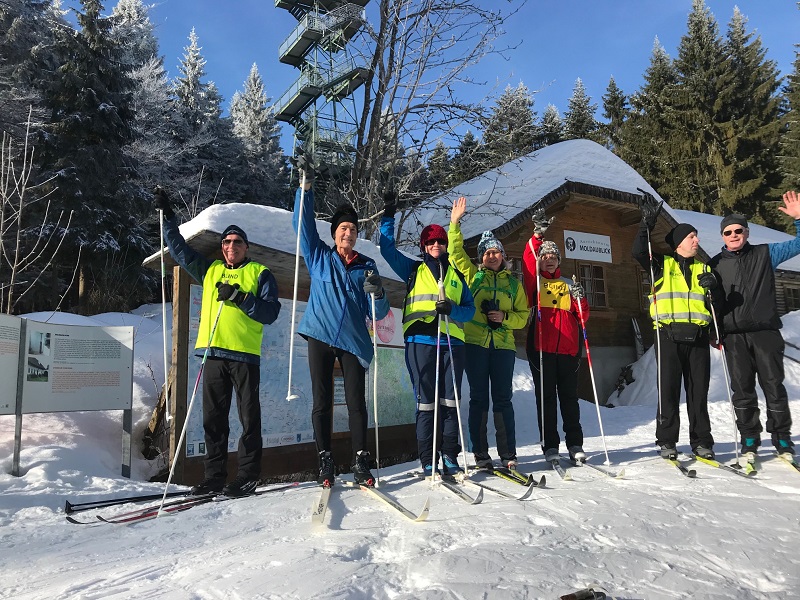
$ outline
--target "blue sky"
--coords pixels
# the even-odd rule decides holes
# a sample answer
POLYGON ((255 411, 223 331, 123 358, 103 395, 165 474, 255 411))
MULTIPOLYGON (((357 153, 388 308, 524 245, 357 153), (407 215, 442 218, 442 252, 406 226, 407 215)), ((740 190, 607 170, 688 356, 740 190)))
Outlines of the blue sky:
MULTIPOLYGON (((521 81, 532 91, 536 91, 534 108, 540 117, 550 102, 563 114, 577 78, 581 78, 588 93, 599 107, 597 118, 601 117, 603 96, 611 75, 626 94, 634 92, 642 83, 642 76, 648 65, 655 36, 674 58, 692 5, 692 0, 529 0, 523 9, 507 23, 505 43, 518 46, 507 61, 496 58, 487 59, 473 71, 474 78, 487 82, 482 88, 465 90, 463 96, 472 100, 501 91, 508 84, 515 86, 521 81)), ((170 77, 175 77, 191 28, 195 28, 206 61, 207 79, 216 83, 225 99, 225 111, 235 91, 241 90, 252 64, 256 63, 264 80, 267 93, 274 101, 292 84, 298 73, 295 69, 278 61, 278 47, 298 22, 286 10, 275 8, 274 0, 155 0, 156 4, 150 13, 170 77)), ((800 35, 800 11, 795 0, 705 0, 724 34, 736 4, 748 19, 748 31, 756 31, 761 37, 769 58, 776 61, 782 74, 790 73, 800 35)), ((284 149, 288 150, 292 131, 284 124, 284 149)), ((105 11, 110 12, 116 0, 106 0, 105 11)), ((370 2, 368 12, 375 9, 376 2, 370 2)), ((488 6, 500 0, 483 0, 488 6)))

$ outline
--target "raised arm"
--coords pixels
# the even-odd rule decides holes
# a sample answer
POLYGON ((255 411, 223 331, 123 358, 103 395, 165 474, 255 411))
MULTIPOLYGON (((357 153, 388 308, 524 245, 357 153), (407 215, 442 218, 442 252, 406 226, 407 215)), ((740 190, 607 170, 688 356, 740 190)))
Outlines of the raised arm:
POLYGON ((463 234, 461 233, 459 221, 465 212, 466 208, 466 198, 461 197, 454 201, 453 207, 451 212, 450 225, 448 231, 448 253, 451 264, 465 276, 468 284, 471 284, 474 277, 477 272, 478 268, 470 259, 463 247, 463 234))
POLYGON ((779 210, 791 217, 795 220, 796 234, 795 239, 784 242, 768 244, 772 266, 774 270, 783 262, 800 254, 800 194, 794 191, 788 191, 783 196, 784 206, 779 207, 779 210))

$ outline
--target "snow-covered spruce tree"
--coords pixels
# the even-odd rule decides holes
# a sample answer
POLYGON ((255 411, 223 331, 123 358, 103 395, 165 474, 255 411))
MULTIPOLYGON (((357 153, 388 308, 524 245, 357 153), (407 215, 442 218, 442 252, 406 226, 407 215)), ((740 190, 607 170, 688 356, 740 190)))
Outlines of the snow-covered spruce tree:
POLYGON ((111 21, 112 25, 110 35, 120 47, 120 58, 123 64, 131 68, 139 68, 158 55, 159 49, 158 41, 154 34, 154 26, 149 18, 149 7, 145 6, 141 0, 119 0, 111 14, 111 21))
POLYGON ((536 114, 533 110, 534 98, 526 86, 521 81, 515 89, 508 85, 497 101, 489 117, 485 119, 483 134, 483 151, 486 161, 486 168, 493 168, 533 151, 536 134, 536 114))
POLYGON ((795 58, 792 71, 788 77, 784 89, 786 104, 784 114, 782 118, 783 133, 781 137, 780 156, 783 178, 782 190, 800 190, 800 51, 797 50, 800 46, 796 45, 795 58))
POLYGON ((174 132, 175 140, 181 151, 180 159, 176 163, 170 188, 178 197, 177 207, 192 217, 209 205, 229 201, 242 201, 246 195, 242 183, 245 170, 241 146, 234 137, 232 126, 221 119, 222 98, 214 82, 205 82, 205 60, 202 55, 197 34, 193 28, 189 36, 190 43, 179 66, 179 75, 173 83, 177 126, 174 132))
POLYGON ((441 139, 436 144, 428 159, 428 164, 427 166, 430 179, 431 191, 435 193, 443 191, 452 187, 451 183, 452 177, 452 166, 448 148, 441 139))
MULTIPOLYGON (((78 31, 63 27, 56 32, 56 48, 60 63, 45 92, 51 115, 40 156, 44 179, 53 178, 46 187, 51 190, 54 206, 67 212, 74 210, 80 217, 74 221, 66 237, 67 255, 71 261, 80 253, 80 267, 75 300, 80 311, 127 309, 130 302, 135 302, 141 259, 152 246, 140 216, 146 210, 130 192, 129 181, 132 166, 123 149, 132 140, 130 96, 131 82, 125 70, 120 68, 120 49, 110 37, 111 21, 101 15, 104 6, 97 0, 82 0, 82 12, 77 13, 78 31), (103 281, 102 273, 109 270, 126 276, 114 290, 103 281)), ((44 235, 61 234, 59 222, 46 223, 44 235)))
POLYGON ((592 98, 587 94, 580 77, 575 80, 575 85, 572 89, 572 93, 567 104, 567 109, 564 113, 564 137, 569 140, 581 138, 593 139, 597 142, 597 122, 594 117, 597 110, 597 104, 592 104, 592 98))
POLYGON ((541 148, 547 146, 552 145, 564 140, 564 124, 556 106, 550 103, 545 110, 537 134, 537 148, 541 148))
POLYGON ((780 228, 787 225, 786 220, 777 209, 782 178, 779 165, 780 111, 781 98, 779 94, 780 83, 776 62, 766 59, 760 37, 746 31, 746 19, 736 7, 728 28, 725 45, 732 83, 726 90, 727 100, 721 103, 722 118, 719 125, 724 137, 726 148, 723 165, 719 170, 720 194, 720 205, 723 211, 745 213, 755 221, 780 228))
POLYGON ((46 108, 43 104, 42 91, 49 74, 55 70, 54 51, 54 31, 66 25, 59 10, 53 8, 47 0, 6 0, 0 3, 0 110, 0 131, 8 132, 14 138, 21 139, 26 135, 28 116, 32 106, 34 126, 31 131, 36 134, 41 123, 47 118, 46 108))
POLYGON ((678 82, 667 92, 664 116, 673 141, 662 149, 667 155, 673 167, 674 184, 668 198, 673 207, 723 215, 721 171, 728 161, 724 125, 729 118, 723 105, 732 98, 731 91, 733 84, 732 70, 715 19, 702 0, 694 0, 687 24, 687 32, 681 39, 675 64, 678 82))
POLYGON ((677 74, 672 61, 656 36, 654 42, 649 65, 644 75, 644 85, 630 97, 631 107, 620 131, 621 141, 615 152, 636 170, 665 198, 670 199, 675 185, 686 185, 677 175, 679 167, 671 162, 671 154, 664 149, 675 142, 665 119, 666 96, 677 82, 677 74))
POLYGON ((471 131, 467 131, 462 137, 451 161, 451 185, 455 186, 465 181, 467 181, 481 174, 489 169, 483 159, 483 155, 481 143, 471 131))
POLYGON ((603 116, 607 122, 599 124, 599 133, 603 140, 603 144, 610 150, 615 151, 620 144, 622 126, 627 115, 627 98, 623 91, 618 87, 613 75, 609 81, 606 93, 602 98, 603 102, 603 116))
POLYGON ((254 63, 246 81, 242 92, 236 92, 231 100, 230 115, 234 134, 243 147, 248 169, 246 180, 246 202, 287 208, 291 200, 288 184, 288 172, 286 159, 280 146, 280 128, 269 107, 270 100, 267 96, 256 64, 254 63))

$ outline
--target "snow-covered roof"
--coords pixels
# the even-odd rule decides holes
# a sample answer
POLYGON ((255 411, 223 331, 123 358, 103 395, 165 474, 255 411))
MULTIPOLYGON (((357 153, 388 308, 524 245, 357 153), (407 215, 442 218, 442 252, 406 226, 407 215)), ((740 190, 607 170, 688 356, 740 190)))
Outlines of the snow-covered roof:
POLYGON ((488 229, 497 229, 567 182, 575 182, 637 195, 641 195, 637 188, 645 190, 660 198, 655 190, 631 166, 602 146, 590 140, 580 139, 566 141, 546 147, 514 160, 451 189, 435 201, 435 206, 421 211, 417 215, 417 229, 407 232, 411 239, 419 235, 422 226, 432 223, 448 224, 453 201, 461 195, 467 198, 467 213, 461 221, 461 228, 465 238, 469 239, 488 229))
MULTIPOLYGON (((233 203, 209 206, 192 219, 180 225, 181 234, 188 240, 206 232, 220 235, 230 224, 235 224, 245 231, 250 243, 289 254, 294 256, 297 245, 297 238, 292 225, 292 212, 279 208, 243 203, 233 203)), ((381 257, 379 247, 366 239, 360 237, 356 245, 356 250, 374 259, 382 277, 399 280, 387 263, 381 257)), ((332 245, 329 221, 316 220, 318 234, 323 241, 332 245)), ((151 266, 160 260, 157 252, 146 259, 145 264, 151 266)), ((267 261, 267 266, 273 266, 267 261)))

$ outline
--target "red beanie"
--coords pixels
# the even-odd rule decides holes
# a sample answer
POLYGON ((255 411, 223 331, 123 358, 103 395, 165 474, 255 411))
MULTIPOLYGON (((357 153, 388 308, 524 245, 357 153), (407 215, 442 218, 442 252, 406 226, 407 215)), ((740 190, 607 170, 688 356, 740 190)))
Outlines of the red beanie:
POLYGON ((447 233, 442 226, 436 224, 432 224, 427 226, 422 230, 420 238, 420 248, 424 251, 426 243, 432 240, 444 240, 446 245, 448 237, 447 233))

